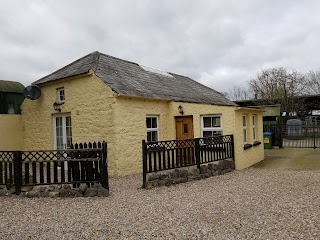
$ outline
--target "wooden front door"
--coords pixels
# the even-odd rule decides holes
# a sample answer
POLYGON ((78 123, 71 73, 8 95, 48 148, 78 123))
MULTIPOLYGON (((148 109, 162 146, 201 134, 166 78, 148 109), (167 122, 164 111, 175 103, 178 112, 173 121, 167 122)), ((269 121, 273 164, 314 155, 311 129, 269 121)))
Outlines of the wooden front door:
POLYGON ((194 152, 193 154, 194 143, 193 136, 194 138, 193 125, 193 116, 180 116, 175 118, 176 124, 176 128, 177 150, 177 165, 184 166, 190 165, 192 164, 194 159, 193 160, 194 152))
POLYGON ((176 139, 189 139, 194 137, 193 128, 193 116, 180 116, 175 118, 176 122, 176 139))

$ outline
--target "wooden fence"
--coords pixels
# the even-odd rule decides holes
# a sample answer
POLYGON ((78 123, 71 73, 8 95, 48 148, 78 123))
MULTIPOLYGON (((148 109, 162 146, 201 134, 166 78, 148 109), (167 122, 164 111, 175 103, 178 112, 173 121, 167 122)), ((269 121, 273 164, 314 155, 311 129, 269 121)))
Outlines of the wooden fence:
POLYGON ((108 179, 107 158, 107 143, 103 142, 104 143, 92 143, 76 144, 71 147, 74 149, 61 150, 27 151, 0 151, 0 185, 15 186, 17 194, 20 194, 21 188, 23 186, 48 185, 53 184, 71 184, 75 187, 82 183, 87 183, 89 186, 94 183, 101 183, 104 188, 109 189, 108 179))
POLYGON ((143 185, 145 188, 146 182, 146 177, 148 173, 196 165, 200 170, 200 165, 216 161, 227 159, 234 159, 234 142, 233 135, 226 135, 222 136, 216 136, 212 137, 178 140, 151 142, 142 141, 143 165, 143 185))

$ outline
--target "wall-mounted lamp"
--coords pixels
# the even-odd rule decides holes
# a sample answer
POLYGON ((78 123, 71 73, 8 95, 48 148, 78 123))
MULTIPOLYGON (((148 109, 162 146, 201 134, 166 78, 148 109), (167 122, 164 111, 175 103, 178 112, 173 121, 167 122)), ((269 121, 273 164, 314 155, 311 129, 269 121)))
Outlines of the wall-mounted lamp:
POLYGON ((56 102, 54 102, 53 105, 54 110, 60 112, 61 112, 61 109, 60 106, 63 105, 56 102))
POLYGON ((183 108, 180 104, 178 108, 179 113, 183 115, 184 113, 183 108))

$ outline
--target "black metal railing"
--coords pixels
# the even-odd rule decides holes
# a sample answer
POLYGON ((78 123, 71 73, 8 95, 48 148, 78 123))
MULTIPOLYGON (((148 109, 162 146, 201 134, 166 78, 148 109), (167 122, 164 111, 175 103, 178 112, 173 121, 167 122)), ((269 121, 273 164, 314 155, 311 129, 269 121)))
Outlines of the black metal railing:
POLYGON ((299 148, 319 148, 320 146, 320 128, 318 125, 314 124, 302 124, 300 125, 284 125, 283 128, 283 145, 284 147, 299 148))
POLYGON ((227 159, 234 159, 234 144, 233 135, 225 135, 223 136, 216 136, 212 137, 178 140, 151 142, 142 141, 143 165, 143 185, 145 188, 146 182, 146 175, 149 173, 172 169, 197 165, 196 166, 200 169, 200 165, 216 161, 227 159))
POLYGON ((107 145, 104 141, 103 143, 76 144, 72 146, 73 149, 62 150, 32 151, 0 151, 0 185, 15 186, 17 194, 20 194, 20 190, 22 186, 48 185, 51 184, 72 184, 77 187, 80 183, 87 183, 89 186, 94 183, 101 183, 104 188, 109 189, 107 163, 107 145))

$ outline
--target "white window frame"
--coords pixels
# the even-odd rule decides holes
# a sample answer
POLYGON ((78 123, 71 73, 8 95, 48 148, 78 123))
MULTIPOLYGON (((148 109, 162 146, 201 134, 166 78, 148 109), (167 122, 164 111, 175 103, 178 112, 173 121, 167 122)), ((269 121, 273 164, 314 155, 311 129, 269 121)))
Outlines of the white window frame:
POLYGON ((253 137, 253 138, 254 143, 257 139, 256 125, 257 121, 257 115, 255 114, 253 115, 252 116, 252 123, 253 137))
POLYGON ((248 142, 248 133, 247 129, 248 131, 247 125, 248 127, 248 115, 243 115, 242 117, 243 133, 243 138, 244 144, 247 144, 248 142))
POLYGON ((202 115, 201 118, 201 137, 203 137, 203 132, 206 131, 217 131, 221 132, 221 136, 223 133, 222 116, 221 114, 213 114, 211 115, 202 115), (220 127, 204 127, 204 118, 206 117, 219 117, 220 119, 220 127))
MULTIPOLYGON (((157 132, 157 137, 156 141, 159 141, 160 138, 159 133, 159 116, 157 115, 147 115, 146 118, 147 121, 147 118, 156 118, 157 127, 155 128, 147 128, 147 125, 146 127, 146 131, 148 135, 148 132, 157 132)), ((147 139, 146 137, 146 141, 148 141, 147 139)))
POLYGON ((65 90, 63 86, 62 88, 58 88, 57 91, 57 100, 58 98, 57 102, 60 103, 64 103, 65 101, 65 90), (63 96, 63 99, 61 99, 61 96, 63 96), (62 92, 63 90, 63 94, 61 94, 62 92))

